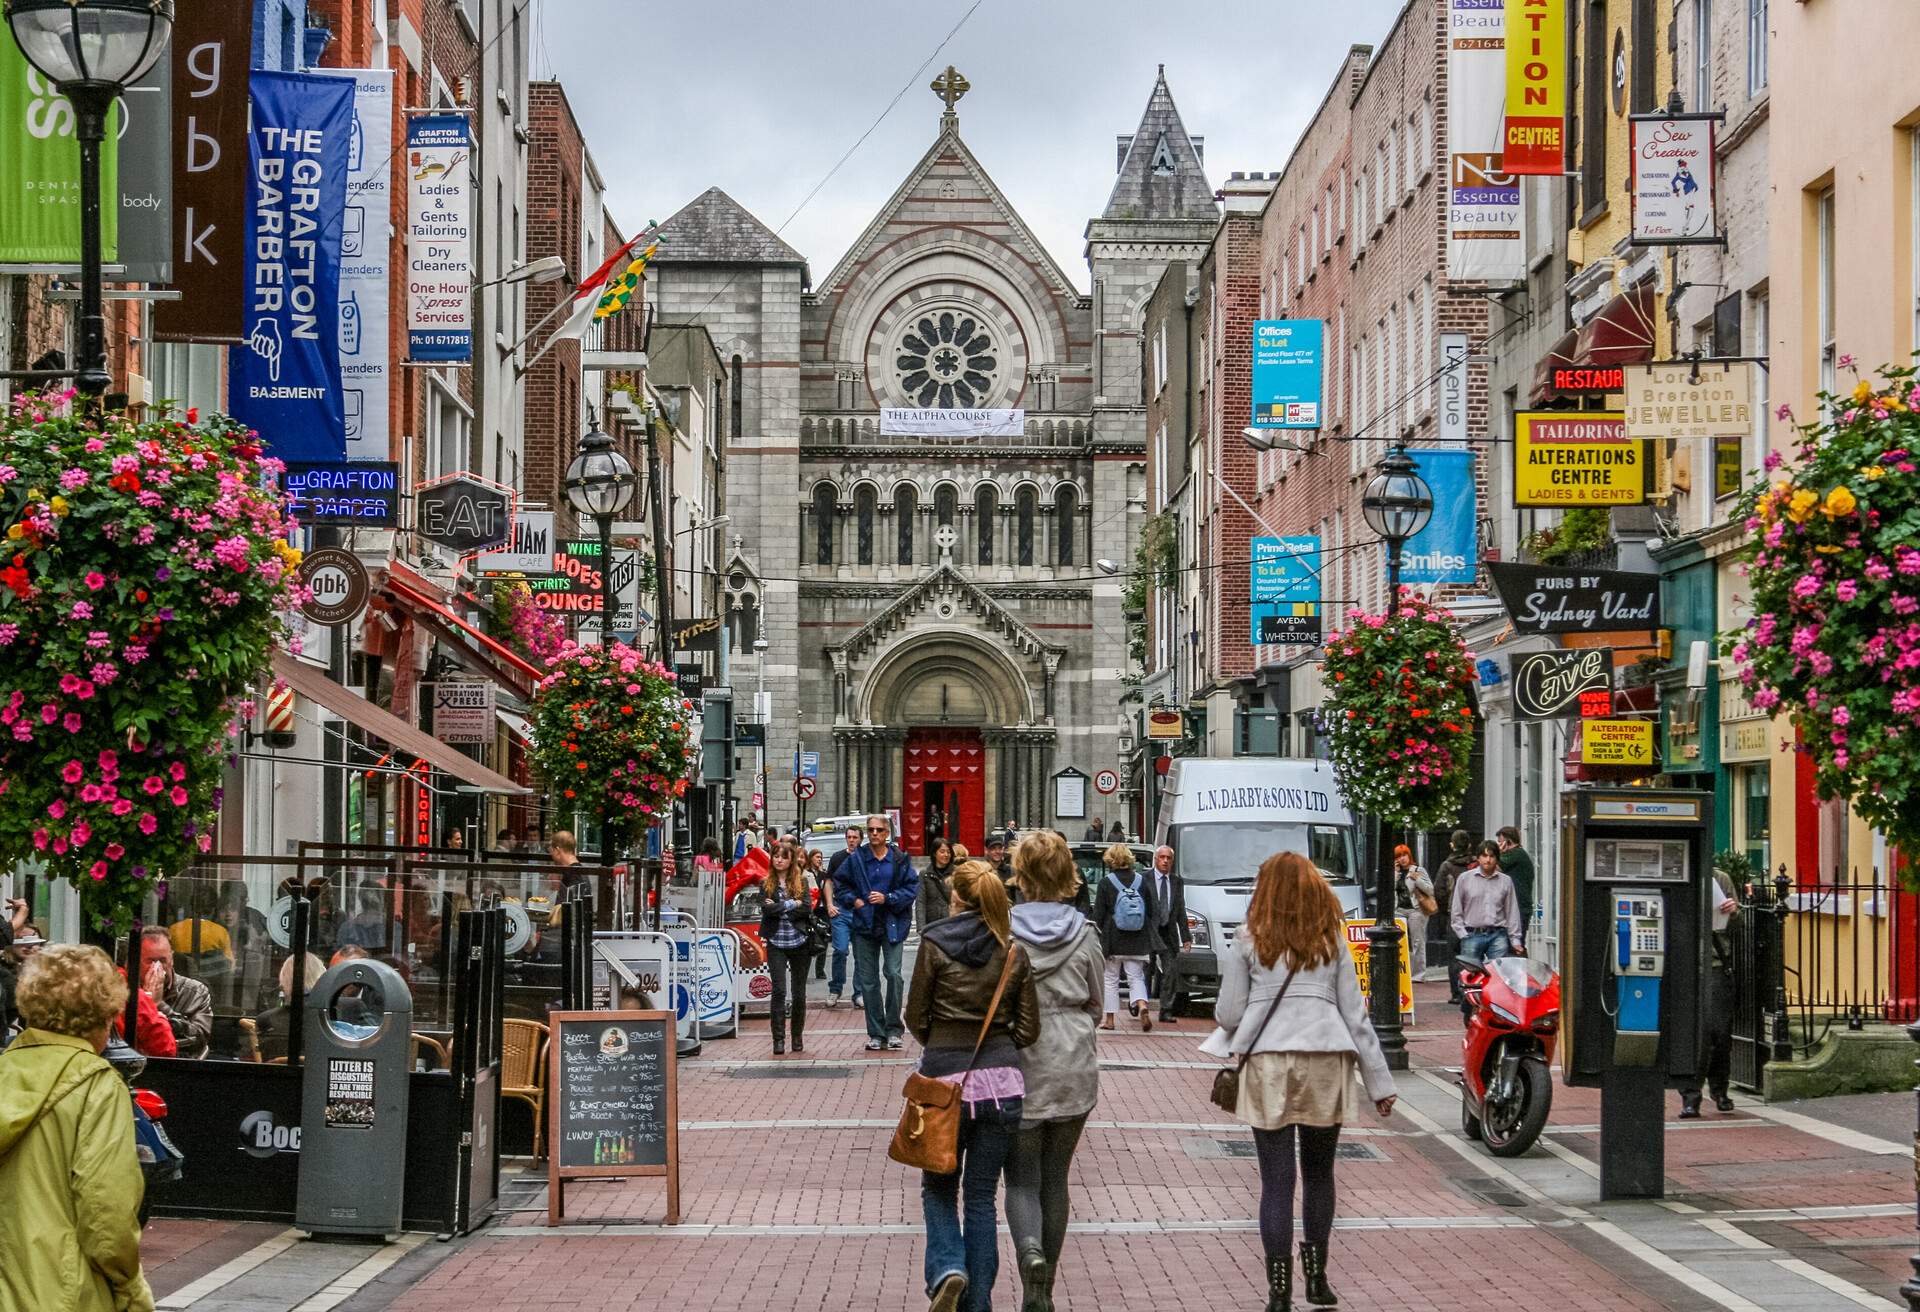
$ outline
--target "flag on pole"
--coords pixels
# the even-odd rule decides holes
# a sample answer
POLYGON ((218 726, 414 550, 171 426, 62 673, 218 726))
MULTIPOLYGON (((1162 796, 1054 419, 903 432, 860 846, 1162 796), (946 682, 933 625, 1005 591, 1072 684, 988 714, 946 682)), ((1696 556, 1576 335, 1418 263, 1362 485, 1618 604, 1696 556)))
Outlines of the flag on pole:
POLYGON ((658 249, 657 239, 649 243, 637 258, 633 258, 634 249, 649 235, 645 231, 621 246, 592 274, 576 287, 569 315, 543 347, 542 353, 557 342, 579 339, 593 321, 606 317, 622 308, 638 283, 647 262, 658 249), (610 276, 626 262, 626 271, 610 283, 610 276), (609 299, 621 288, 625 289, 609 309, 609 299))

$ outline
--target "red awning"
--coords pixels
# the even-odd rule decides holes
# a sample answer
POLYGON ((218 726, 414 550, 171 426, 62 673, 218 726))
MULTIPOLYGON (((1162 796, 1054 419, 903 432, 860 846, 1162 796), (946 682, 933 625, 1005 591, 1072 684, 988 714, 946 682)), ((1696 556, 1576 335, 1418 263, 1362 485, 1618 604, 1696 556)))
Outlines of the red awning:
POLYGON ((434 635, 456 661, 527 700, 543 672, 505 645, 473 626, 437 597, 429 583, 401 576, 390 566, 379 595, 404 610, 415 621, 434 635))
POLYGON ((528 796, 533 791, 506 778, 332 680, 321 670, 277 649, 271 656, 272 673, 298 693, 399 750, 405 756, 416 758, 484 792, 515 796, 528 796))
POLYGON ((1569 330, 1546 352, 1537 364, 1531 395, 1532 403, 1538 405, 1561 395, 1554 383, 1556 371, 1577 367, 1578 359, 1576 352, 1578 330, 1569 330))
POLYGON ((1591 367, 1641 363, 1652 360, 1655 346, 1654 290, 1650 281, 1614 297, 1578 331, 1575 354, 1580 364, 1591 367))

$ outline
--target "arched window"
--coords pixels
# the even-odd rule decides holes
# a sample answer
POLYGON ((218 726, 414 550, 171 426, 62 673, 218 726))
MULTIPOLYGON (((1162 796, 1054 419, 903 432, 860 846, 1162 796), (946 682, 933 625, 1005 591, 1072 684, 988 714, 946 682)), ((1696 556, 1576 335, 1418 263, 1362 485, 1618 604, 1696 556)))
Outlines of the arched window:
POLYGON ((816 533, 816 564, 830 565, 834 563, 837 499, 835 490, 830 484, 822 483, 816 487, 813 496, 813 515, 816 533))
POLYGON ((1016 499, 1016 564, 1026 566, 1034 564, 1035 521, 1037 497, 1034 489, 1029 484, 1018 489, 1016 499))
POLYGON ((729 403, 730 411, 730 440, 736 444, 741 441, 743 428, 743 360, 741 355, 736 354, 731 358, 729 403))
POLYGON ((1073 565, 1075 546, 1074 541, 1077 498, 1074 488, 1069 485, 1062 485, 1056 493, 1055 528, 1057 547, 1057 563, 1061 565, 1073 565))
POLYGON ((957 491, 952 484, 943 484, 936 489, 935 517, 937 525, 951 526, 956 523, 957 509, 957 491))
POLYGON ((857 564, 867 566, 874 564, 875 540, 874 526, 877 498, 874 488, 870 485, 863 485, 855 490, 855 507, 857 530, 857 564))
POLYGON ((994 562, 994 542, 997 514, 997 500, 994 488, 989 484, 980 487, 976 494, 975 514, 978 564, 991 566, 994 562))
POLYGON ((914 565, 914 522, 917 511, 917 496, 913 486, 903 484, 895 492, 895 512, 898 540, 897 563, 904 566, 914 565))

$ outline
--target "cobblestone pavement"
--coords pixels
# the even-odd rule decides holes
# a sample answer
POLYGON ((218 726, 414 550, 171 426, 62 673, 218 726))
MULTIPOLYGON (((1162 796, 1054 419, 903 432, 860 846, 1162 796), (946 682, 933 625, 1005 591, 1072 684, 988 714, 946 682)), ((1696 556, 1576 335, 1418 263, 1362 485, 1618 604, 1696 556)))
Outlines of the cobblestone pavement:
MULTIPOLYGON (((1345 1309, 1471 1310, 1525 1300, 1566 1312, 1622 1308, 1651 1312, 1894 1309, 1915 1242, 1911 1096, 1891 1095, 1768 1108, 1742 1096, 1737 1113, 1667 1126, 1668 1197, 1660 1203, 1596 1203, 1598 1092, 1558 1087, 1548 1135, 1526 1158, 1500 1162, 1460 1137, 1453 1074, 1461 1030, 1440 986, 1421 986, 1401 1107, 1387 1124, 1368 1116, 1345 1134, 1332 1274, 1345 1309)), ((383 1248, 309 1242, 280 1227, 161 1221, 149 1227, 145 1260, 161 1306, 204 1312, 597 1309, 902 1309, 923 1305, 917 1178, 884 1156, 906 1062, 901 1053, 867 1054, 855 1011, 811 1012, 806 1056, 773 1058, 764 1021, 681 1066, 682 1225, 663 1227, 664 1184, 647 1180, 570 1183, 567 1228, 547 1229, 544 1173, 510 1172, 497 1223, 461 1242, 421 1239, 383 1248)), ((1191 1019, 1179 1027, 1101 1035, 1102 1099, 1075 1163, 1073 1220, 1056 1301, 1064 1312, 1150 1307, 1160 1312, 1261 1306, 1263 1296, 1251 1138, 1205 1099, 1214 1064, 1193 1050, 1209 1027, 1191 1019)), ((998 1307, 1018 1306, 1008 1243, 1004 1236, 998 1307)))

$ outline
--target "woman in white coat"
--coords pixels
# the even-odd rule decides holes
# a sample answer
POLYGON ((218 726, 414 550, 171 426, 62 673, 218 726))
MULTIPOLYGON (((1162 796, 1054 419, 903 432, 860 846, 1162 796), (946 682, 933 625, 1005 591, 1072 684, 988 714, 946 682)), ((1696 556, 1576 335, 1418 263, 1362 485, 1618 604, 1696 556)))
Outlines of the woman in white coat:
POLYGON ((1260 1227, 1269 1276, 1268 1312, 1291 1312, 1293 1209, 1296 1169, 1301 1180, 1304 1239, 1298 1249, 1307 1305, 1337 1305, 1326 1276, 1327 1250, 1335 1207, 1334 1166, 1339 1129, 1355 1113, 1354 1080, 1356 1067, 1377 1113, 1386 1118, 1395 1103, 1395 1086, 1372 1028, 1344 942, 1341 907, 1326 880, 1304 855, 1279 852, 1261 865, 1245 925, 1225 960, 1215 1015, 1232 1056, 1244 1056, 1235 1115, 1253 1128, 1261 1180, 1260 1227))

